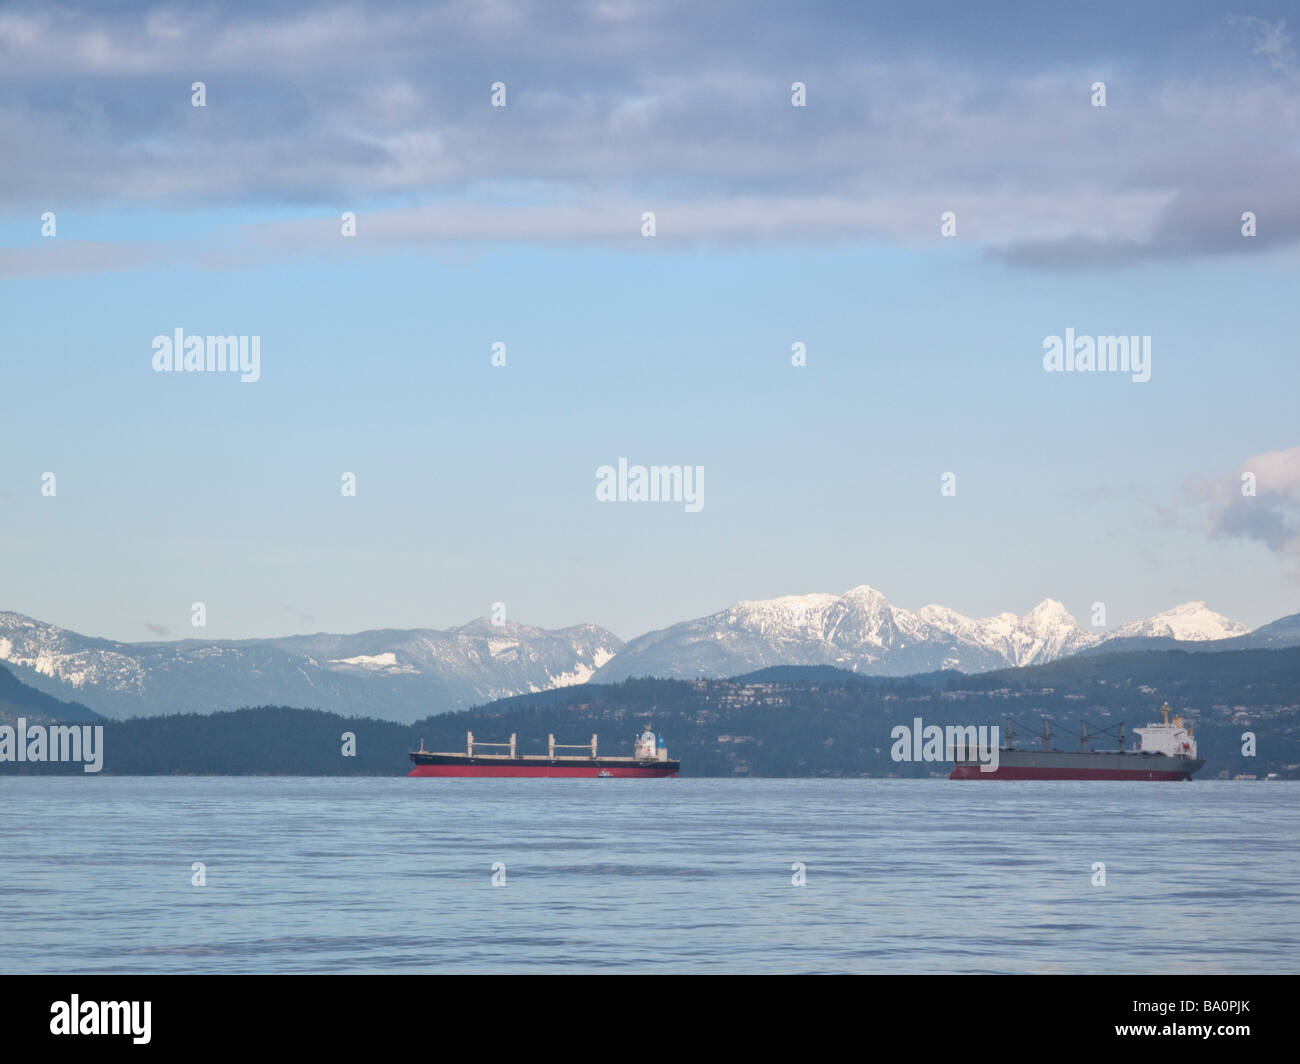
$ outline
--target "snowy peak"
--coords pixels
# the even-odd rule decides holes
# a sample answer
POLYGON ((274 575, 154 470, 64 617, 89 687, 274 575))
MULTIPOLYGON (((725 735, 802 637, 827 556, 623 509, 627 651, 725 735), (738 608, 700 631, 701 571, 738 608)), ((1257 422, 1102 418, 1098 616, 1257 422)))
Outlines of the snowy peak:
POLYGON ((1019 619, 1010 639, 1013 663, 1018 666, 1055 660, 1093 645, 1100 641, 1100 636, 1083 629, 1060 601, 1047 598, 1019 619))
POLYGON ((1212 641, 1248 634, 1249 628, 1212 610, 1202 600, 1186 603, 1143 620, 1121 625, 1109 634, 1109 638, 1170 638, 1181 641, 1212 641))
POLYGON ((941 605, 927 605, 915 612, 891 605, 882 591, 862 584, 841 594, 809 594, 740 602, 717 614, 685 622, 631 641, 611 664, 597 674, 599 680, 615 680, 635 675, 694 677, 698 675, 726 676, 780 664, 828 664, 865 673, 895 675, 948 668, 977 671, 1049 660, 1095 644, 1100 637, 1084 631, 1059 601, 1046 599, 1022 618, 1010 612, 976 620, 941 605))
POLYGON ((1023 615, 1007 612, 974 619, 940 604, 925 605, 914 612, 890 604, 883 592, 864 584, 838 595, 818 593, 739 602, 717 614, 686 621, 630 641, 612 662, 596 672, 597 681, 616 681, 631 676, 724 677, 778 665, 829 665, 875 675, 900 675, 946 669, 974 672, 1044 663, 1087 650, 1119 636, 1174 636, 1183 639, 1220 639, 1243 633, 1246 629, 1194 602, 1108 634, 1082 627, 1060 601, 1047 597, 1023 615))
POLYGON ((868 585, 864 584, 855 587, 846 592, 840 597, 845 601, 859 606, 865 609, 878 609, 889 606, 886 596, 880 591, 868 585))
POLYGON ((918 612, 918 617, 937 631, 947 634, 973 647, 999 655, 1005 664, 1018 666, 1049 661, 1095 644, 1099 637, 1082 629, 1061 602, 1047 598, 1021 617, 1006 611, 986 618, 970 619, 946 607, 928 606, 918 612))
POLYGON ((619 637, 593 624, 550 630, 514 623, 493 624, 485 618, 451 630, 378 630, 342 635, 324 633, 280 638, 227 641, 191 639, 175 642, 121 643, 87 637, 13 613, 0 613, 0 661, 31 686, 57 697, 74 698, 111 717, 212 711, 250 705, 294 705, 394 720, 410 720, 511 695, 582 683, 622 649, 619 637))
MULTIPOLYGON (((1194 601, 1104 633, 1080 625, 1061 602, 1047 597, 1021 616, 1008 611, 976 619, 937 603, 912 611, 892 605, 882 592, 864 583, 841 594, 813 593, 738 602, 724 610, 642 635, 625 645, 614 634, 591 623, 551 630, 482 618, 449 630, 375 630, 346 635, 322 633, 273 639, 122 643, 87 637, 13 613, 0 612, 0 660, 26 683, 54 697, 79 701, 111 717, 211 711, 249 705, 296 705, 406 721, 507 696, 596 681, 617 681, 633 676, 728 677, 779 665, 828 665, 867 674, 897 676, 951 669, 972 673, 1044 663, 1077 653, 1128 650, 1167 641, 1243 643, 1247 628, 1194 601)), ((1300 645, 1300 621, 1290 618, 1269 627, 1263 645, 1300 645)))
POLYGON ((1078 628, 1077 622, 1061 602, 1050 598, 1046 598, 1020 619, 1023 626, 1042 631, 1051 629, 1064 625, 1078 628))

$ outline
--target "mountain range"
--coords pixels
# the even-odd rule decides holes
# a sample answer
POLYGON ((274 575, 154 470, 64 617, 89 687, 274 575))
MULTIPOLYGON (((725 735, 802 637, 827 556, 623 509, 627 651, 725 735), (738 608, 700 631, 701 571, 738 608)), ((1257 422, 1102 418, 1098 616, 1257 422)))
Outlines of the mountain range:
POLYGON ((274 704, 296 705, 403 721, 519 693, 583 683, 622 648, 622 640, 593 624, 550 630, 513 623, 494 625, 484 618, 450 630, 377 630, 348 635, 320 634, 269 639, 124 643, 85 636, 14 613, 0 613, 0 660, 30 686, 59 698, 81 701, 110 719, 192 712, 205 713, 247 705, 274 704))
POLYGON ((1023 616, 1008 613, 973 619, 941 606, 926 606, 914 612, 892 606, 880 591, 864 585, 840 595, 813 594, 740 602, 722 611, 640 636, 627 643, 592 623, 554 630, 480 619, 450 630, 376 630, 347 635, 322 634, 232 641, 208 640, 127 643, 89 637, 14 613, 0 612, 0 660, 30 686, 61 699, 77 701, 110 718, 224 710, 246 705, 296 705, 405 722, 513 695, 638 676, 669 678, 728 677, 776 666, 832 666, 867 675, 894 676, 949 670, 971 673, 1045 663, 1076 654, 1172 646, 1209 650, 1300 645, 1300 613, 1252 632, 1197 601, 1106 632, 1083 628, 1056 600, 1046 599, 1023 616))
POLYGON ((1121 639, 1217 640, 1246 635, 1249 629, 1209 609, 1204 602, 1192 602, 1108 633, 1082 628, 1060 602, 1047 598, 1021 617, 1009 612, 975 620, 942 606, 926 606, 914 612, 892 606, 881 592, 864 584, 841 595, 814 594, 738 603, 726 610, 632 639, 594 678, 601 682, 636 676, 680 678, 732 676, 774 665, 830 665, 869 675, 902 675, 950 669, 967 673, 1045 663, 1121 639))

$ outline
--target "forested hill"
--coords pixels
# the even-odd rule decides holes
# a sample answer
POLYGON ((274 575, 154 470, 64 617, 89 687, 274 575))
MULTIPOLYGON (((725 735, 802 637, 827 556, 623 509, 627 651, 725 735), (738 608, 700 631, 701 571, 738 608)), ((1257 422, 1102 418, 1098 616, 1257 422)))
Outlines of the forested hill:
MULTIPOLYGON (((947 771, 944 765, 895 763, 890 759, 891 729, 897 724, 1002 724, 1005 713, 1014 717, 1022 746, 1047 715, 1063 749, 1076 748, 1080 720, 1086 720, 1093 731, 1160 720, 1158 706, 1165 700, 1194 723, 1207 778, 1225 772, 1300 778, 1300 648, 1207 654, 1167 651, 1068 659, 1042 666, 971 676, 936 674, 904 679, 866 678, 835 671, 768 670, 746 679, 689 681, 641 679, 525 695, 408 725, 286 707, 262 707, 215 714, 136 719, 105 724, 105 773, 334 774, 402 775, 409 770, 408 752, 423 742, 429 750, 463 750, 468 729, 481 741, 505 741, 516 732, 523 753, 544 753, 548 732, 564 743, 584 743, 596 731, 602 755, 629 754, 634 734, 648 723, 666 739, 671 756, 682 760, 684 776, 926 776, 947 771), (1242 756, 1242 734, 1249 730, 1256 735, 1257 757, 1242 756), (355 756, 344 756, 345 732, 355 736, 355 756)), ((5 764, 0 771, 67 771, 69 767, 5 764)))

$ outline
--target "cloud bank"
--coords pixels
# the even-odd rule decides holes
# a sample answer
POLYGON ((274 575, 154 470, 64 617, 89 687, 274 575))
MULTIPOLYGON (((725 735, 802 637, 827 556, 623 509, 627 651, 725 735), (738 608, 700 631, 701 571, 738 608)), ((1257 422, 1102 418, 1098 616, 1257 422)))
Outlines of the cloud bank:
POLYGON ((947 34, 922 35, 887 5, 865 12, 766 5, 598 2, 562 6, 494 0, 387 6, 124 5, 88 12, 53 4, 11 6, 0 17, 0 141, 11 148, 0 174, 0 216, 13 219, 51 210, 291 208, 321 212, 317 223, 278 222, 239 233, 234 245, 179 250, 141 244, 12 247, 0 255, 0 274, 12 276, 138 268, 181 260, 211 266, 316 247, 344 209, 368 213, 357 233, 376 246, 427 246, 449 241, 514 241, 613 244, 637 234, 642 210, 655 210, 666 238, 715 242, 875 240, 937 244, 942 211, 957 213, 959 237, 1009 265, 1035 269, 1089 268, 1286 248, 1300 241, 1300 86, 1291 34, 1283 19, 1243 14, 1192 25, 1175 39, 1163 16, 1128 29, 1111 19, 1106 44, 1071 43, 1087 24, 1026 22, 1008 5, 985 37, 965 28, 954 5, 947 34), (1241 237, 1243 211, 1258 215, 1258 237, 1241 237), (1107 106, 1092 107, 1090 85, 1106 82, 1107 106), (507 107, 491 107, 491 85, 506 84, 507 107), (807 107, 790 106, 795 81, 807 85, 807 107), (190 106, 194 81, 206 84, 207 106, 190 106), (1006 54, 1014 32, 1024 32, 1026 51, 1006 54))

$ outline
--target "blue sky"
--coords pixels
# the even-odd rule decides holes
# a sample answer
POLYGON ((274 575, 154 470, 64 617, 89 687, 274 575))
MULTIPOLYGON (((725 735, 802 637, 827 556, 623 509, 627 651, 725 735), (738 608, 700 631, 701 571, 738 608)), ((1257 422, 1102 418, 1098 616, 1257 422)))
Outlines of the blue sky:
POLYGON ((314 8, 13 5, 0 18, 0 251, 3 457, 0 461, 0 607, 111 639, 188 638, 191 602, 205 601, 212 638, 460 624, 504 601, 510 619, 550 627, 594 620, 625 638, 744 599, 872 584, 909 609, 934 601, 979 617, 1058 597, 1084 622, 1098 600, 1114 625, 1196 598, 1251 626, 1300 609, 1300 440, 1297 433, 1300 80, 1284 6, 1187 4, 1051 12, 962 5, 822 7, 583 4, 501 4, 314 8), (261 380, 153 372, 151 339, 180 327, 188 333, 261 336, 261 380), (705 506, 596 502, 595 469, 624 455, 633 463, 704 466, 705 506), (1151 336, 1152 377, 1044 373, 1043 338, 1066 332, 1151 336), (1240 498, 1241 472, 1257 472, 1258 496, 1240 498), (357 212, 358 236, 339 235, 340 212, 357 212), (792 81, 807 83, 808 107, 790 107, 792 81), (1259 236, 1239 235, 1244 210, 1257 212, 1259 236), (939 236, 942 211, 957 212, 957 236, 939 236), (494 80, 506 81, 507 107, 489 107, 494 80), (193 80, 206 82, 207 107, 189 105, 193 80), (1090 106, 1093 81, 1107 82, 1107 107, 1090 106), (656 212, 657 236, 640 236, 643 210, 656 212), (41 237, 43 211, 57 213, 57 236, 41 237), (340 495, 342 472, 357 474, 356 498, 340 495), (807 344, 807 366, 790 365, 793 342, 807 344), (57 474, 57 496, 41 496, 43 472, 57 474), (507 344, 507 366, 489 364, 495 341, 507 344), (940 475, 952 471, 958 494, 941 497, 940 475))

